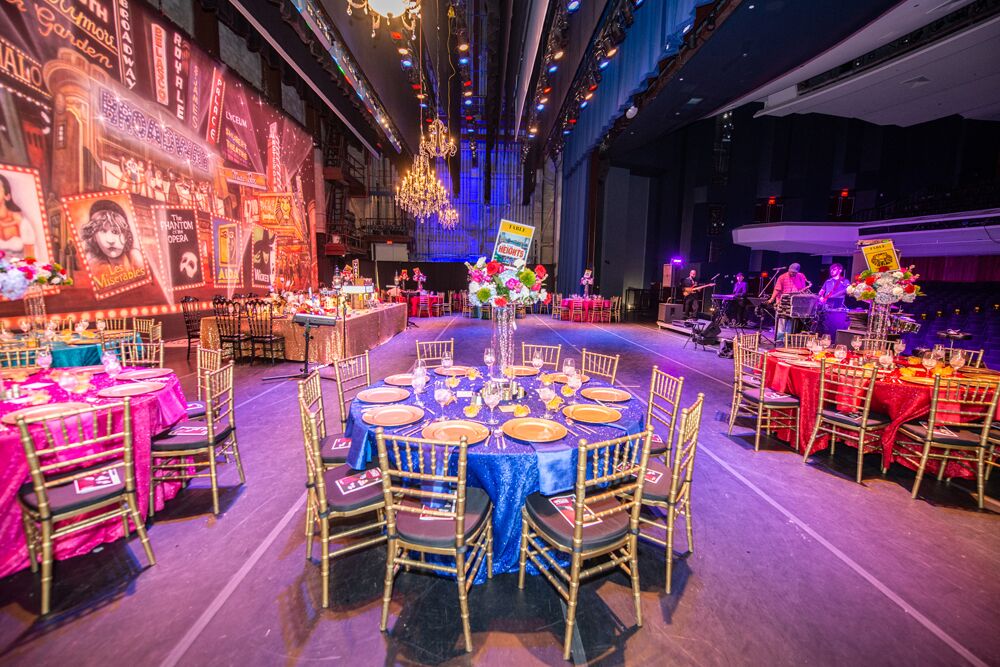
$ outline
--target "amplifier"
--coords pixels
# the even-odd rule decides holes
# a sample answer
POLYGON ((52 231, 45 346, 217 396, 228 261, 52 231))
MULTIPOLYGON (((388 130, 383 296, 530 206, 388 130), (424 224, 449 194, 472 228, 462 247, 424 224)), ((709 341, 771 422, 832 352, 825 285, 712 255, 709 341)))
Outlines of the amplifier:
POLYGON ((658 321, 665 323, 670 323, 675 319, 682 319, 683 315, 683 304, 675 303, 660 303, 659 306, 658 317, 658 321))

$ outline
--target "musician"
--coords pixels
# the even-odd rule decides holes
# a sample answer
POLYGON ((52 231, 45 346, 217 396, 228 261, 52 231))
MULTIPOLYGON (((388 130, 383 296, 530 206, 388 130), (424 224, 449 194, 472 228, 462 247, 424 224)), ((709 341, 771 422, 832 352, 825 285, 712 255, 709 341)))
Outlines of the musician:
POLYGON ((748 286, 742 273, 737 273, 733 287, 734 318, 737 326, 745 326, 747 321, 747 310, 750 305, 748 297, 748 286))
POLYGON ((685 292, 684 301, 684 315, 685 319, 689 319, 691 315, 697 313, 700 302, 700 296, 699 291, 693 289, 699 286, 696 279, 697 273, 695 269, 691 269, 688 276, 682 280, 681 285, 685 292))
MULTIPOLYGON (((789 265, 788 270, 777 278, 771 297, 767 303, 778 306, 782 295, 795 293, 803 291, 810 284, 802 273, 800 264, 796 262, 789 265)), ((776 322, 776 342, 783 341, 785 333, 793 333, 794 320, 781 316, 776 322)))
POLYGON ((846 290, 850 283, 843 275, 843 267, 840 263, 835 263, 830 266, 829 273, 829 277, 823 284, 819 292, 819 302, 826 305, 829 308, 842 308, 846 297, 846 290))

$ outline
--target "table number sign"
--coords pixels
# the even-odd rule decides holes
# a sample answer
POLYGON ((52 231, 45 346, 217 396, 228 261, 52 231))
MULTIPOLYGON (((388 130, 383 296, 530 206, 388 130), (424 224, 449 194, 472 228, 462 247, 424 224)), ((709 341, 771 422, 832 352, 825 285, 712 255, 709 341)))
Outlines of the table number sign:
POLYGON ((345 477, 336 481, 336 485, 342 494, 347 495, 381 482, 381 473, 379 469, 374 468, 372 469, 363 471, 357 474, 345 477))
POLYGON ((121 479, 117 470, 109 470, 102 473, 81 478, 74 481, 74 486, 77 494, 84 494, 98 492, 108 487, 116 486, 121 484, 121 479))
POLYGON ((492 257, 492 261, 496 261, 505 266, 514 266, 517 261, 527 262, 528 254, 535 229, 533 226, 525 225, 511 221, 502 219, 498 232, 492 257))
MULTIPOLYGON (((567 523, 573 526, 575 517, 575 494, 570 494, 549 498, 549 501, 557 510, 567 523)), ((599 524, 603 522, 601 518, 596 516, 590 508, 585 506, 583 526, 586 527, 599 524)))

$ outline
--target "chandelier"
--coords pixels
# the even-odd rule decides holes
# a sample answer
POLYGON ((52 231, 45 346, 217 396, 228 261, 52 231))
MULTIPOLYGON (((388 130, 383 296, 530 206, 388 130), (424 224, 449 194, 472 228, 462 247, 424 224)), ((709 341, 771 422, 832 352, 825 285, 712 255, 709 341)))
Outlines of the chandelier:
POLYGON ((453 206, 449 205, 438 214, 438 220, 442 228, 449 230, 455 229, 457 227, 458 219, 458 213, 453 206))
POLYGON ((440 158, 447 159, 454 155, 457 151, 457 146, 453 140, 449 135, 447 126, 439 119, 435 119, 429 126, 425 135, 421 139, 419 149, 420 153, 424 154, 431 158, 440 158))
POLYGON ((351 15, 354 9, 362 10, 372 16, 372 37, 374 38, 383 16, 389 26, 394 19, 398 19, 404 28, 412 33, 414 30, 415 24, 420 12, 420 0, 347 0, 347 14, 351 15))
POLYGON ((425 154, 419 154, 414 159, 413 167, 402 179, 396 191, 396 202, 405 211, 421 222, 442 210, 448 203, 448 195, 446 189, 437 178, 430 164, 430 159, 425 154))

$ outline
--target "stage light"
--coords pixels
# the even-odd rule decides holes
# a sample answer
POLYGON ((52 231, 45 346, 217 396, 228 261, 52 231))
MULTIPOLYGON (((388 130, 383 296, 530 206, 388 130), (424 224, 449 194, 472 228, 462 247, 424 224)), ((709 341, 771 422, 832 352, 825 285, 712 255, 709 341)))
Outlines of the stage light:
POLYGON ((593 92, 589 92, 584 96, 584 100, 588 100, 592 99, 593 95, 593 92))
POLYGON ((412 60, 408 58, 406 58, 401 61, 401 65, 405 68, 408 68, 412 67, 412 60))
POLYGON ((397 52, 401 55, 407 55, 408 53, 408 48, 406 47, 399 47, 397 52))
POLYGON ((469 62, 469 58, 465 56, 461 57, 460 57, 458 61, 460 65, 467 65, 469 62))
POLYGON ((463 94, 465 97, 471 97, 473 94, 474 93, 470 90, 466 90, 463 94))
POLYGON ((608 50, 607 55, 608 58, 615 56, 618 51, 618 47, 617 46, 613 46, 608 50))
POLYGON ((772 206, 776 204, 776 197, 772 196, 768 198, 767 205, 772 206))
POLYGON ((466 99, 464 103, 466 107, 467 106, 471 106, 472 104, 472 99, 466 99))
POLYGON ((569 135, 571 131, 568 129, 567 129, 563 131, 563 135, 569 135))
POLYGON ((670 260, 672 264, 682 264, 683 262, 682 258, 680 257, 674 257, 670 260))
POLYGON ((547 95, 548 94, 552 91, 552 87, 551 86, 547 86, 542 89, 542 93, 547 95))
POLYGON ((536 126, 529 128, 529 133, 532 134, 537 134, 538 130, 538 127, 536 126))
POLYGON ((466 87, 470 87, 472 86, 472 82, 471 80, 467 80, 463 82, 463 86, 466 87))
POLYGON ((582 109, 587 107, 588 103, 589 102, 585 100, 580 103, 580 108, 582 109))
POLYGON ((580 0, 571 0, 566 7, 569 12, 574 12, 579 8, 580 4, 580 0))
POLYGON ((558 69, 558 65, 554 64, 553 64, 551 65, 550 65, 547 71, 551 74, 551 73, 555 73, 558 69))
POLYGON ((463 42, 457 45, 459 46, 457 47, 460 52, 467 52, 470 48, 468 43, 467 42, 463 42))
POLYGON ((562 59, 564 55, 564 51, 561 49, 556 51, 553 55, 554 60, 558 60, 562 59))
POLYGON ((536 106, 536 110, 539 111, 540 111, 544 110, 545 106, 543 103, 538 103, 536 106))
POLYGON ((542 104, 547 104, 548 100, 549 101, 548 97, 544 97, 544 96, 538 101, 542 104))
POLYGON ((840 195, 843 198, 847 198, 849 195, 849 189, 845 188, 841 190, 840 195))
POLYGON ((609 66, 610 62, 608 59, 603 59, 599 64, 599 68, 603 70, 609 66))

